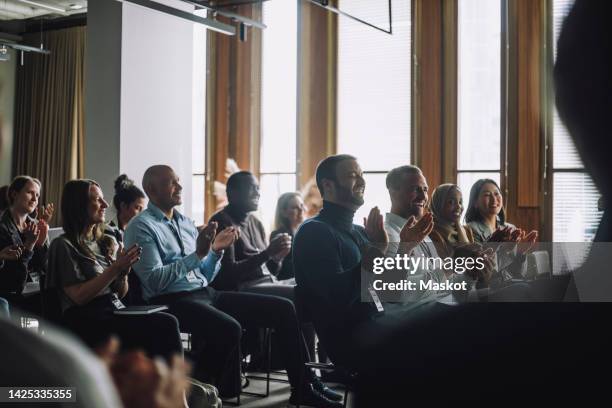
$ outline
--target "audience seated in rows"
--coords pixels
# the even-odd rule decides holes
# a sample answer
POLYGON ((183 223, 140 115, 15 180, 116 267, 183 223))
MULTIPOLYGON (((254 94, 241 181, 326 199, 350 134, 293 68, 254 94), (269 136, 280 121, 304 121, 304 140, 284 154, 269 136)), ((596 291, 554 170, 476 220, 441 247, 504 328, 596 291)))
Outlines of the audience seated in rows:
POLYGON ((142 248, 136 244, 112 254, 104 252, 102 242, 115 239, 103 234, 106 210, 108 206, 98 183, 92 180, 70 180, 65 186, 62 193, 61 210, 64 234, 54 240, 50 248, 48 286, 56 290, 61 304, 63 324, 76 333, 90 346, 95 347, 106 341, 111 334, 117 334, 125 348, 143 348, 152 356, 162 355, 169 361, 174 354, 183 352, 177 320, 170 314, 158 312, 147 315, 123 316, 114 315, 114 311, 123 306, 120 299, 124 297, 128 290, 127 276, 132 266, 141 256, 142 248))
MULTIPOLYGON (((142 184, 149 199, 148 208, 129 222, 125 237, 126 245, 141 244, 143 248, 142 259, 133 266, 142 283, 145 300, 168 305, 170 312, 178 318, 182 330, 192 333, 193 348, 197 354, 194 372, 196 378, 219 386, 224 396, 234 396, 240 391, 237 379, 239 368, 242 326, 275 328, 278 341, 276 345, 285 359, 287 372, 292 389, 291 402, 313 405, 319 407, 337 407, 341 403, 331 401, 314 388, 317 384, 311 372, 306 370, 303 363, 308 359, 308 353, 302 339, 294 306, 291 301, 278 297, 247 293, 216 291, 209 286, 219 271, 221 259, 238 237, 238 228, 230 225, 217 234, 217 224, 213 220, 199 232, 193 221, 176 211, 175 207, 182 203, 182 187, 174 171, 168 166, 159 165, 148 168, 144 175, 142 184)), ((248 200, 254 206, 258 197, 257 189, 248 188, 255 193, 248 200)))
POLYGON ((48 239, 49 222, 53 216, 54 210, 53 204, 38 208, 41 186, 40 180, 27 176, 18 176, 12 182, 7 191, 8 209, 0 215, 0 250, 3 254, 0 264, 0 295, 29 312, 40 313, 40 296, 23 297, 22 293, 27 283, 43 277, 49 244, 48 239), (36 214, 36 218, 32 218, 31 214, 36 214))

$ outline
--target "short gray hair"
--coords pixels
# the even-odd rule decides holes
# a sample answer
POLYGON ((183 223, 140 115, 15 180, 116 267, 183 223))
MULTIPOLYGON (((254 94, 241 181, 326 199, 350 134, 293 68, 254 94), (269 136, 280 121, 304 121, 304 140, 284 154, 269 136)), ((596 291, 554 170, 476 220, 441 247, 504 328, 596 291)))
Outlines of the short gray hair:
POLYGON ((387 174, 386 179, 386 185, 387 189, 399 190, 403 175, 412 175, 414 174, 419 175, 423 175, 422 171, 419 167, 412 165, 405 165, 393 169, 387 174))

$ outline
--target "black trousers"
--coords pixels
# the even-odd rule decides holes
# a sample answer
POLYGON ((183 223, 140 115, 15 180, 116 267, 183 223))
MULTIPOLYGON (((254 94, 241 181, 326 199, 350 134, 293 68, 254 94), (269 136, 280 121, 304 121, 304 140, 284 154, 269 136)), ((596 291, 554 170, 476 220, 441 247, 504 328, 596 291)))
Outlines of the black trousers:
POLYGON ((303 364, 308 357, 293 303, 286 299, 274 296, 246 293, 217 291, 208 287, 199 290, 162 295, 152 299, 151 303, 168 305, 170 313, 177 317, 182 331, 186 331, 192 333, 192 348, 196 357, 194 375, 199 380, 217 385, 225 396, 235 395, 239 390, 226 388, 226 384, 238 384, 235 380, 240 368, 240 344, 243 328, 273 328, 277 334, 275 348, 278 348, 283 356, 290 383, 294 387, 298 387, 305 372, 303 364))
POLYGON ((111 335, 116 335, 120 340, 122 350, 143 349, 150 357, 161 356, 168 359, 175 354, 182 354, 182 346, 177 318, 170 314, 160 312, 147 315, 122 316, 114 315, 110 299, 106 296, 102 296, 83 306, 74 306, 65 311, 63 317, 63 324, 83 340, 88 346, 95 348, 105 343, 111 335))

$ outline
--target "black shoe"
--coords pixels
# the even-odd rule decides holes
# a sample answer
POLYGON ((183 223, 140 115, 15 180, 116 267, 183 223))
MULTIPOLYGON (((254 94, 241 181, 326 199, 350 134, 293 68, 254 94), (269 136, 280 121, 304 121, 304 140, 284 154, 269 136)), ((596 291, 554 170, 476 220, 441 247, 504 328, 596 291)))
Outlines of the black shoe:
POLYGON ((337 367, 332 371, 322 371, 321 376, 322 381, 329 383, 334 383, 347 384, 351 383, 351 375, 345 370, 337 367))
POLYGON ((333 390, 327 386, 317 377, 315 377, 311 384, 312 384, 313 388, 327 398, 333 401, 342 401, 344 396, 340 393, 333 390))
POLYGON ((299 405, 302 406, 320 408, 342 408, 343 404, 340 402, 331 400, 320 393, 314 389, 313 385, 309 384, 302 391, 298 397, 297 391, 292 391, 289 401, 289 404, 295 406, 299 405))

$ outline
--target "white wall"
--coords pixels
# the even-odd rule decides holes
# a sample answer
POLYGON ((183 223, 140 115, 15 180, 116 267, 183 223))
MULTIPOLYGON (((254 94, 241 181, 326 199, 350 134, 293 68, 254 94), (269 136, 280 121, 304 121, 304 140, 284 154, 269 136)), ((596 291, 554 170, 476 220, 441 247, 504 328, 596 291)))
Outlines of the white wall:
MULTIPOLYGON (((130 4, 125 2, 123 7, 122 60, 120 169, 139 183, 146 168, 154 164, 166 164, 172 167, 180 178, 184 191, 183 196, 185 212, 190 215, 192 167, 191 163, 193 79, 193 23, 165 14, 130 4)), ((158 1, 191 12, 193 7, 181 2, 158 1)))
POLYGON ((16 60, 18 56, 11 48, 9 51, 10 57, 10 61, 0 61, 0 185, 10 184, 11 179, 14 130, 13 124, 14 118, 15 87, 16 81, 16 60))
MULTIPOLYGON (((88 132, 86 148, 86 168, 88 176, 100 181, 107 197, 113 197, 112 180, 124 172, 140 186, 145 169, 154 164, 166 164, 174 168, 183 186, 183 211, 191 217, 192 140, 193 122, 192 104, 194 90, 193 63, 194 23, 128 3, 118 3, 112 0, 100 0, 107 9, 120 6, 119 13, 111 13, 112 22, 106 22, 110 27, 121 26, 108 33, 112 38, 120 31, 120 44, 113 46, 115 50, 100 50, 109 60, 105 61, 93 56, 87 62, 100 65, 88 67, 87 81, 95 84, 97 93, 107 96, 105 103, 107 112, 87 109, 88 132), (121 68, 117 79, 104 72, 107 65, 112 71, 117 65, 121 68), (117 130, 113 129, 115 118, 112 113, 116 108, 118 113, 117 130), (103 156, 94 148, 101 144, 106 145, 103 156), (92 115, 96 115, 103 120, 92 119, 92 115)), ((156 0, 161 3, 192 12, 193 7, 177 0, 156 0)), ((98 37, 105 35, 103 30, 88 32, 88 47, 90 41, 108 41, 98 37)), ((90 105, 99 104, 94 93, 86 100, 90 105)), ((99 18, 91 13, 96 11, 90 7, 88 20, 99 18)))

